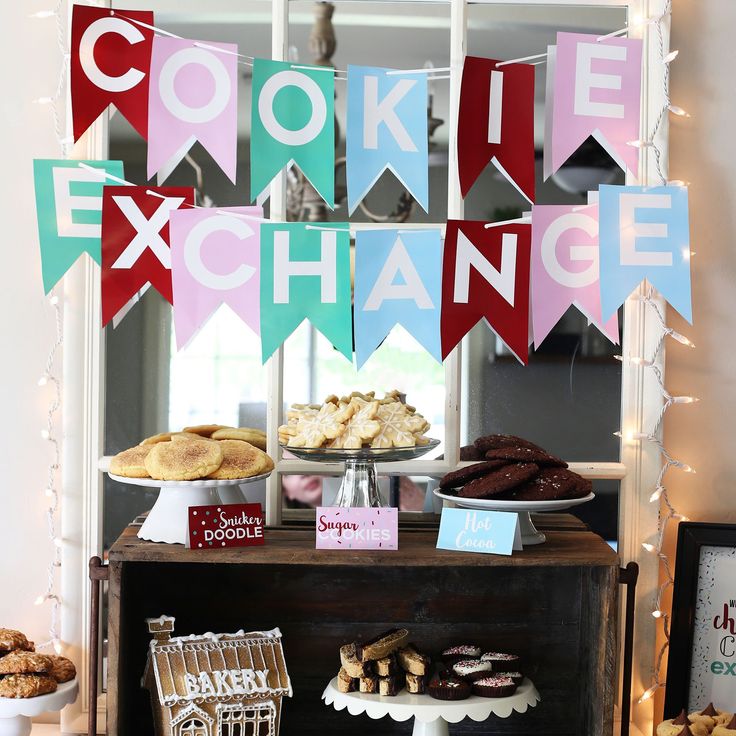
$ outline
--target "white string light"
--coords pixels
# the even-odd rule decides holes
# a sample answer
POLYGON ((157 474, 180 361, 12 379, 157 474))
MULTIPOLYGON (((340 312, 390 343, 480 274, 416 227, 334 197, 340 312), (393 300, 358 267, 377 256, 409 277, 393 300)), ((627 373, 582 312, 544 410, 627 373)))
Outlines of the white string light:
MULTIPOLYGON (((47 408, 46 423, 40 433, 42 438, 52 446, 52 459, 49 464, 46 484, 43 490, 44 496, 48 501, 45 516, 48 537, 53 554, 47 568, 46 588, 34 601, 35 606, 50 605, 49 639, 37 645, 40 650, 50 647, 59 655, 63 649, 60 633, 60 615, 62 600, 57 591, 57 573, 61 565, 61 549, 64 543, 57 531, 57 520, 60 497, 57 482, 61 465, 60 445, 56 433, 55 418, 61 407, 61 380, 55 374, 57 354, 63 344, 63 327, 60 297, 52 292, 47 300, 54 313, 55 337, 48 354, 43 372, 37 382, 40 390, 47 391, 52 387, 52 391, 47 408)), ((39 10, 29 16, 35 19, 44 19, 54 17, 56 22, 56 38, 61 58, 60 68, 54 94, 37 98, 34 102, 49 109, 51 113, 54 131, 62 158, 68 158, 74 139, 62 134, 62 123, 59 109, 64 103, 70 56, 66 48, 63 9, 64 0, 58 0, 52 10, 39 10)))

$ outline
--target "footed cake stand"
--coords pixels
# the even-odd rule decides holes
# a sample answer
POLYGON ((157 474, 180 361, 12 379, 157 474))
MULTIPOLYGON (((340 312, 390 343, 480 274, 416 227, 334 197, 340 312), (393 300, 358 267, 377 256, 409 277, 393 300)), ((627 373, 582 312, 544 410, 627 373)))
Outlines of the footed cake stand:
POLYGON ((243 503, 242 495, 233 493, 237 486, 250 483, 267 478, 270 472, 246 478, 223 480, 202 479, 190 481, 168 481, 149 478, 129 478, 108 473, 109 477, 116 481, 127 484, 161 489, 157 500, 137 534, 139 538, 150 541, 174 544, 186 544, 188 539, 188 508, 192 506, 237 503, 243 503))
POLYGON ((494 511, 514 512, 518 515, 522 546, 528 546, 540 544, 546 541, 545 535, 537 530, 530 517, 531 512, 560 511, 594 500, 595 496, 592 492, 584 497, 549 501, 524 501, 464 498, 459 496, 443 493, 441 489, 435 489, 434 494, 444 501, 448 501, 461 508, 494 511))
POLYGON ((337 677, 328 684, 322 696, 326 705, 332 705, 338 711, 346 709, 352 715, 366 714, 373 719, 379 719, 388 714, 394 721, 405 721, 414 717, 413 736, 449 736, 448 723, 457 723, 467 717, 475 721, 484 721, 492 714, 506 719, 514 712, 523 713, 530 707, 534 707, 541 699, 531 680, 525 679, 512 696, 501 698, 488 698, 472 695, 465 700, 447 701, 434 699, 427 695, 414 695, 403 691, 394 697, 390 697, 356 692, 342 693, 337 689, 337 677))
POLYGON ((289 452, 299 459, 317 462, 343 462, 345 468, 340 488, 334 505, 338 507, 383 507, 378 488, 375 462, 394 462, 413 459, 421 456, 437 447, 441 441, 431 438, 426 445, 408 447, 344 449, 292 447, 287 445, 281 445, 282 449, 289 452))
POLYGON ((31 718, 49 712, 59 711, 65 706, 74 702, 78 694, 78 685, 76 679, 66 683, 60 684, 55 692, 30 698, 8 698, 0 697, 0 736, 29 736, 32 727, 31 718))

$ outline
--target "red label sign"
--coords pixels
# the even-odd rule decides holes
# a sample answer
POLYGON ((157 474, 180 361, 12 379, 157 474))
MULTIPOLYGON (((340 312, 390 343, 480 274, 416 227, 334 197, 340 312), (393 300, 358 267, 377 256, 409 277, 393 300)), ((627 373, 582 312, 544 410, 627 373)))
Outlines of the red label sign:
POLYGON ((264 545, 263 514, 260 504, 226 504, 189 507, 189 548, 194 549, 215 549, 225 547, 239 547, 264 545))

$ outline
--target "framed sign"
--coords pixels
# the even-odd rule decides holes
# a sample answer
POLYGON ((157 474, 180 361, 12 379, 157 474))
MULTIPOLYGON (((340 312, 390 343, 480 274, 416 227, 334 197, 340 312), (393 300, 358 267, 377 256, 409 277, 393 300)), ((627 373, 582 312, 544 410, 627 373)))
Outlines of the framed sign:
POLYGON ((686 522, 679 525, 665 709, 665 718, 675 717, 684 707, 690 713, 701 710, 712 702, 717 708, 731 710, 736 700, 736 525, 686 522))

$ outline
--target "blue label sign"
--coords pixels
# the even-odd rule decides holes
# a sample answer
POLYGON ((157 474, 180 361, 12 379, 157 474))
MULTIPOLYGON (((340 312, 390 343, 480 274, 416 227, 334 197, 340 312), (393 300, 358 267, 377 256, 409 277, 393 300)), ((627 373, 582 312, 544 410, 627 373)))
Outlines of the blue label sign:
POLYGON ((437 544, 437 548, 459 551, 506 555, 511 555, 514 549, 522 549, 518 519, 518 515, 514 513, 453 508, 443 508, 442 512, 437 544))

